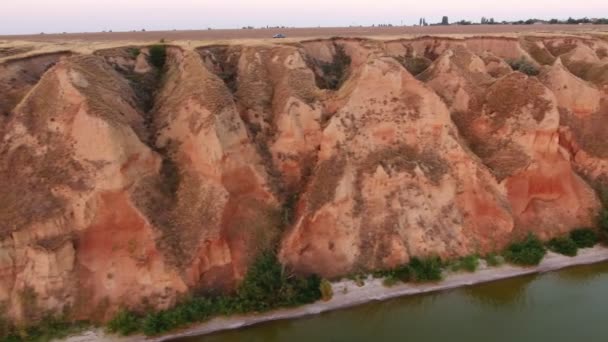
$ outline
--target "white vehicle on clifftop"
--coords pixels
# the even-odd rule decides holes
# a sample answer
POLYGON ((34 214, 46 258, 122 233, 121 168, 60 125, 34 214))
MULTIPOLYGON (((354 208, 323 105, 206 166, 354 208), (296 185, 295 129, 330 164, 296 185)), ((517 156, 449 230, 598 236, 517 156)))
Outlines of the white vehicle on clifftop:
POLYGON ((279 38, 285 38, 287 37, 283 34, 279 33, 280 34, 276 34, 272 37, 276 39, 279 38))

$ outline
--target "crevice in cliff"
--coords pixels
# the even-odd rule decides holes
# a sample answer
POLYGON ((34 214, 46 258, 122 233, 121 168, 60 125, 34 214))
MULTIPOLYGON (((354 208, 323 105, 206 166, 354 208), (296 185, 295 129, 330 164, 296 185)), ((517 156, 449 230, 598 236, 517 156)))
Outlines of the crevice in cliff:
POLYGON ((146 133, 146 137, 142 137, 143 142, 155 150, 153 141, 155 133, 153 126, 153 110, 156 100, 156 96, 162 85, 166 58, 166 45, 152 45, 150 46, 130 46, 112 49, 95 51, 95 54, 103 58, 120 74, 128 81, 135 95, 136 106, 143 115, 143 121, 146 133))
POLYGON ((409 72, 414 76, 417 76, 429 68, 433 61, 425 57, 417 57, 409 55, 405 56, 398 56, 392 57, 396 60, 409 72))
POLYGON ((332 54, 332 61, 324 61, 309 55, 305 55, 305 60, 315 75, 315 80, 318 88, 322 89, 335 90, 340 89, 342 85, 348 78, 350 73, 351 57, 348 55, 343 46, 334 40, 333 40, 327 44, 331 44, 332 54))
POLYGON ((225 84, 232 94, 235 94, 237 90, 237 69, 240 56, 240 48, 226 45, 214 45, 197 48, 196 50, 201 57, 205 66, 210 71, 219 77, 225 84))

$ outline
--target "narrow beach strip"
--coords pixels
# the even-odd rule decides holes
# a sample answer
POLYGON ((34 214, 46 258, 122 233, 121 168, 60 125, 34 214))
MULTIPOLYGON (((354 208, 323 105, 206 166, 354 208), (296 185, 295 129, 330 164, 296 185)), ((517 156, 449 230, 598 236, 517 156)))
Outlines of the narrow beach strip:
POLYGON ((204 335, 232 329, 237 329, 265 322, 299 318, 329 311, 347 308, 377 301, 381 301, 399 297, 453 289, 461 287, 532 274, 549 272, 573 266, 590 264, 608 261, 608 247, 597 246, 592 248, 580 249, 577 256, 569 257, 550 252, 545 257, 539 265, 532 267, 520 267, 507 264, 496 267, 482 267, 473 273, 462 272, 456 273, 449 273, 442 281, 435 283, 401 283, 391 287, 384 287, 382 279, 375 279, 369 278, 365 280, 365 285, 360 287, 350 280, 336 282, 332 284, 334 294, 332 300, 325 302, 318 302, 293 308, 276 310, 264 313, 215 318, 208 321, 174 333, 156 337, 146 338, 140 335, 116 340, 120 341, 142 341, 159 342, 168 341, 179 338, 204 335))

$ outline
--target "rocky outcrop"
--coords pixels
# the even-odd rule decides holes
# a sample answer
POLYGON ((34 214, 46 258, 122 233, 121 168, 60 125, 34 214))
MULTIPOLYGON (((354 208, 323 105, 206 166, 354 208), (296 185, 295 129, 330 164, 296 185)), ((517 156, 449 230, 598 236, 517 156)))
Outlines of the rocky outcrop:
POLYGON ((46 312, 65 312, 76 318, 104 320, 121 308, 168 307, 189 292, 233 291, 259 252, 276 248, 287 272, 331 277, 399 265, 413 258, 435 255, 447 258, 499 250, 529 231, 548 239, 578 227, 592 225, 601 205, 595 192, 608 186, 608 153, 604 141, 608 111, 605 40, 537 36, 516 38, 476 37, 463 39, 431 37, 385 41, 358 39, 315 40, 284 44, 215 45, 195 48, 166 47, 166 61, 161 69, 154 49, 130 46, 101 50, 89 55, 54 54, 7 62, 0 66, 0 100, 0 189, 0 300, 13 320, 34 321, 46 312), (524 58, 541 71, 537 78, 512 71, 507 61, 524 58))
POLYGON ((507 237, 512 228, 512 219, 490 173, 461 147, 455 127, 451 124, 447 109, 440 99, 392 59, 381 58, 370 60, 354 73, 337 96, 345 98, 345 103, 332 118, 323 133, 318 165, 298 209, 298 222, 285 238, 281 255, 287 264, 303 272, 317 272, 330 277, 354 271, 390 267, 407 262, 410 257, 437 254, 447 257, 458 255, 474 249, 489 250, 492 244, 507 237), (471 192, 474 187, 480 191, 471 192))
POLYGON ((9 115, 11 111, 40 79, 43 74, 63 57, 69 55, 69 52, 50 53, 30 56, 24 59, 8 60, 0 64, 0 123, 9 115))

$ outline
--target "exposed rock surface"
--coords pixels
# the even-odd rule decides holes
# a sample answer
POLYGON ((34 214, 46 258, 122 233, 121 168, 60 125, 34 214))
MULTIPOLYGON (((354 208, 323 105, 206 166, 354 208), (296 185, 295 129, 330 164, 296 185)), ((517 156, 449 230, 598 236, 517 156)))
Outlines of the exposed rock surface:
POLYGON ((65 53, 29 57, 0 64, 0 298, 10 319, 33 321, 46 312, 67 312, 72 317, 105 320, 120 308, 168 307, 190 291, 230 291, 239 283, 259 251, 274 247, 289 271, 335 277, 358 271, 391 267, 408 262, 409 258, 436 255, 447 258, 498 250, 530 231, 546 239, 579 227, 592 225, 601 205, 596 192, 608 187, 608 58, 606 41, 591 38, 553 37, 479 37, 463 39, 425 37, 409 40, 375 41, 360 39, 313 40, 290 44, 215 45, 189 49, 168 46, 164 68, 157 68, 147 47, 125 47, 76 56, 65 53), (541 71, 537 78, 512 71, 507 62, 523 58, 541 71))

